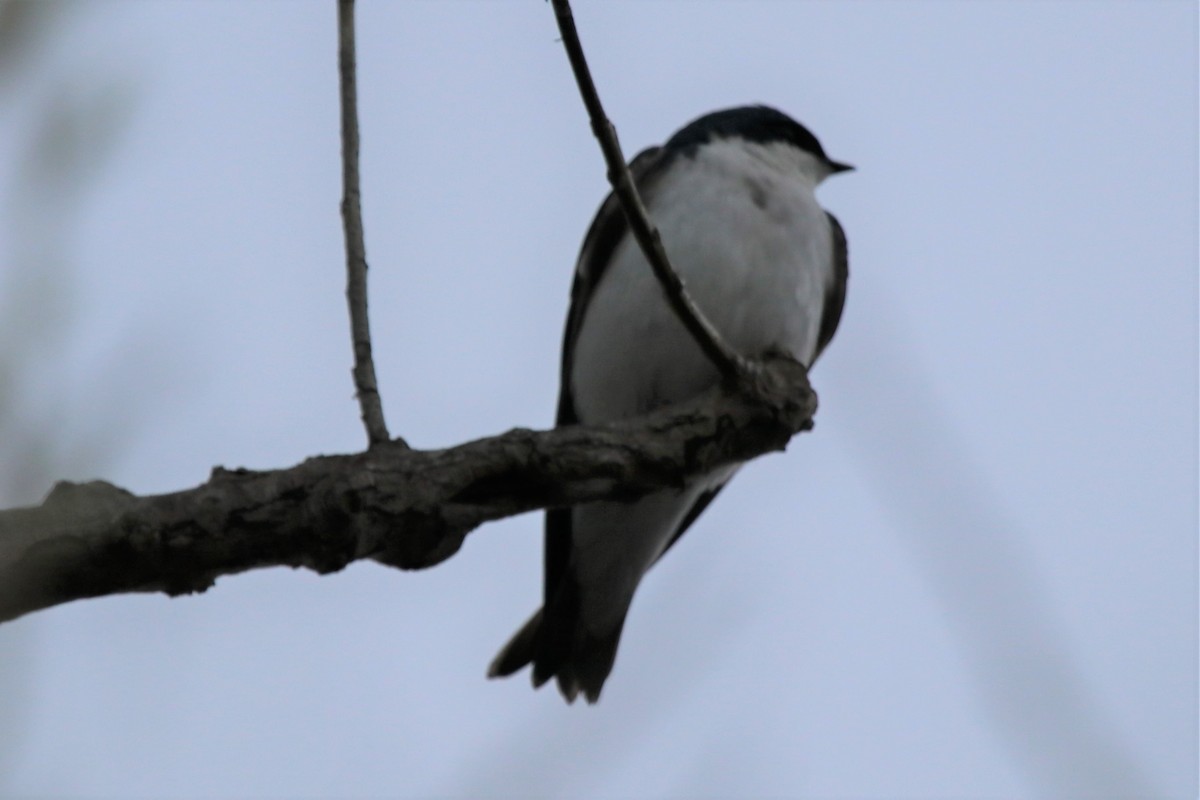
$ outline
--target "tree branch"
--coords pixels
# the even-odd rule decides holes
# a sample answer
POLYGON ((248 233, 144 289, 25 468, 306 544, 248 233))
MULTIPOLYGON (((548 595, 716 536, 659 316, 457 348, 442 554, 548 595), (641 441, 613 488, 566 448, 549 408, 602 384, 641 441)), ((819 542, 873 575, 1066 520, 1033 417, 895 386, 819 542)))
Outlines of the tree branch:
POLYGON ((681 486, 688 477, 785 447, 792 434, 810 429, 817 402, 802 364, 778 355, 763 362, 763 368, 684 403, 638 419, 601 426, 574 426, 545 431, 517 430, 443 450, 417 451, 389 441, 358 454, 315 457, 288 469, 259 472, 216 468, 207 484, 172 494, 138 497, 108 483, 59 484, 41 506, 0 511, 0 621, 76 599, 131 592, 161 592, 172 595, 204 591, 220 576, 270 566, 304 567, 326 574, 364 558, 402 568, 430 567, 456 553, 468 533, 482 523, 536 509, 608 499, 631 499, 664 487, 681 486))
POLYGON ((367 305, 367 266, 361 210, 361 199, 358 160, 360 144, 357 115, 356 67, 354 23, 354 0, 338 0, 339 61, 343 181, 343 199, 341 204, 347 259, 347 291, 355 365, 353 371, 356 392, 368 438, 369 445, 373 446, 390 440, 383 414, 373 361, 367 305))
POLYGON ((599 142, 608 169, 607 176, 625 214, 631 229, 661 286, 672 309, 706 355, 724 377, 733 378, 750 368, 749 363, 727 344, 693 301, 677 271, 671 265, 657 229, 651 221, 638 192, 621 149, 615 128, 606 115, 590 72, 574 22, 569 0, 552 0, 558 26, 580 93, 589 116, 593 132, 599 142))

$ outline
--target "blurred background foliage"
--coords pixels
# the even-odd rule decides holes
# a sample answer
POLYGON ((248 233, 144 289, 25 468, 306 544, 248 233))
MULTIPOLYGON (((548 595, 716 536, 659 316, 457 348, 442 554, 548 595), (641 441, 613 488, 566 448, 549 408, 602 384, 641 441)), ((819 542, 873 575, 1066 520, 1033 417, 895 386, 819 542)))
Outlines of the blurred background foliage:
POLYGON ((80 214, 91 187, 105 171, 134 105, 133 84, 127 79, 50 58, 55 31, 70 24, 81 5, 55 0, 5 0, 0 6, 0 122, 15 163, 6 164, 0 199, 0 341, 0 434, 4 455, 0 460, 0 501, 6 506, 36 502, 54 478, 99 472, 133 413, 134 387, 125 386, 119 405, 94 402, 115 395, 110 376, 98 375, 91 385, 73 386, 62 370, 65 351, 78 343, 72 339, 78 281, 73 257, 80 214), (85 425, 75 423, 85 410, 85 425))
MULTIPOLYGON (((57 478, 99 476, 120 446, 120 435, 135 424, 138 388, 104 372, 83 382, 66 372, 66 353, 80 343, 73 337, 78 283, 74 253, 78 223, 90 189, 106 170, 135 104, 135 87, 128 78, 91 70, 52 57, 56 33, 72 23, 82 5, 58 0, 1 0, 0 5, 0 137, 9 160, 0 166, 0 508, 37 503, 57 478)), ((32 708, 36 647, 32 630, 0 654, 0 772, 20 751, 21 730, 32 708)))

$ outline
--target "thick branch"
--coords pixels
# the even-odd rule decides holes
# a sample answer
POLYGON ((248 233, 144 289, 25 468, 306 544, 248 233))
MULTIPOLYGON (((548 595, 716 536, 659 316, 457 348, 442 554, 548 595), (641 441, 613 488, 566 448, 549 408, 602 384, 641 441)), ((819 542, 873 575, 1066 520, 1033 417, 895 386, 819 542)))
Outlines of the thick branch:
POLYGON ((606 499, 632 499, 659 488, 681 486, 688 477, 785 447, 792 434, 810 428, 816 402, 802 365, 785 358, 774 358, 730 388, 717 388, 693 400, 638 419, 611 425, 535 431, 521 429, 443 450, 416 451, 391 441, 357 454, 314 457, 292 468, 262 472, 216 469, 207 484, 173 494, 137 497, 108 483, 60 484, 41 506, 0 511, 0 621, 75 599, 129 592, 162 592, 173 595, 206 590, 220 576, 268 566, 306 567, 322 573, 336 571, 354 561, 368 558, 405 569, 431 566, 456 553, 467 533, 482 523, 535 509, 606 499))
POLYGON ((606 115, 588 67, 568 0, 552 0, 558 26, 582 98, 589 115, 593 132, 600 144, 608 169, 608 179, 618 199, 632 231, 675 313, 705 354, 725 378, 734 378, 748 367, 747 362, 722 339, 720 335, 695 304, 677 272, 670 263, 657 229, 651 221, 638 192, 621 149, 615 128, 606 115))
POLYGON ((361 199, 359 173, 359 135, 357 114, 356 67, 354 23, 354 0, 338 0, 339 61, 343 179, 343 199, 341 204, 347 259, 347 297, 349 308, 354 359, 353 377, 369 444, 376 445, 389 440, 374 368, 367 305, 367 266, 361 210, 361 199))

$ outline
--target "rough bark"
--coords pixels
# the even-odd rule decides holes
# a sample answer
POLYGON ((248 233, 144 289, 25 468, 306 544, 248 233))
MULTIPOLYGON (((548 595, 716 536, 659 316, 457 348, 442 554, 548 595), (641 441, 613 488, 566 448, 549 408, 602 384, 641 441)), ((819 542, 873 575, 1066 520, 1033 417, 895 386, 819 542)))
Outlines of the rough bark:
POLYGON ((0 511, 0 622, 71 600, 128 592, 162 592, 173 595, 204 591, 220 576, 268 566, 306 567, 325 574, 365 558, 405 569, 429 567, 455 554, 468 532, 485 522, 536 509, 604 499, 632 499, 655 489, 680 485, 687 477, 784 447, 793 434, 810 428, 817 401, 802 366, 787 358, 771 358, 733 384, 719 387, 691 401, 634 420, 602 426, 581 426, 542 431, 520 429, 442 450, 416 451, 394 441, 351 455, 316 456, 290 468, 266 471, 216 469, 204 485, 171 494, 139 497, 101 480, 84 484, 59 483, 40 506, 0 511))

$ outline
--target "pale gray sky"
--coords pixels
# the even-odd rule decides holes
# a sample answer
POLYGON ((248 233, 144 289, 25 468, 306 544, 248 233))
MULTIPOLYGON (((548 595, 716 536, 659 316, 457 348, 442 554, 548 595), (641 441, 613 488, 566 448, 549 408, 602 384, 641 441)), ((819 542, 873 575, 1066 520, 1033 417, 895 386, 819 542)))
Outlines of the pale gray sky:
MULTIPOLYGON (((228 578, 199 598, 127 597, 72 604, 0 626, 0 795, 8 797, 647 796, 1014 797, 1108 788, 1193 798, 1197 791, 1197 5, 1193 2, 579 2, 575 13, 600 89, 629 155, 715 107, 767 101, 806 123, 832 156, 860 167, 820 190, 849 233, 852 284, 841 331, 812 377, 822 400, 816 430, 745 470, 641 588, 601 704, 571 707, 526 680, 485 681, 487 661, 540 600, 540 516, 530 515, 479 529, 450 563, 420 574, 363 564, 329 577, 279 570, 228 578)), ((90 128, 79 147, 96 168, 86 193, 48 229, 73 271, 56 301, 72 312, 62 340, 22 372, 9 409, 53 429, 55 478, 105 478, 141 494, 195 486, 214 465, 268 468, 364 445, 352 392, 343 287, 333 3, 92 2, 69 10, 17 85, 0 86, 0 309, 27 277, 42 195, 13 197, 22 154, 49 103, 123 102, 110 153, 90 128)), ((390 429, 420 447, 440 446, 553 419, 561 331, 575 251, 605 188, 604 172, 545 2, 359 2, 365 212, 376 354, 390 429)), ((13 477, 9 503, 35 503, 50 486, 13 477)), ((20 477, 26 454, 0 440, 0 475, 20 477)))

